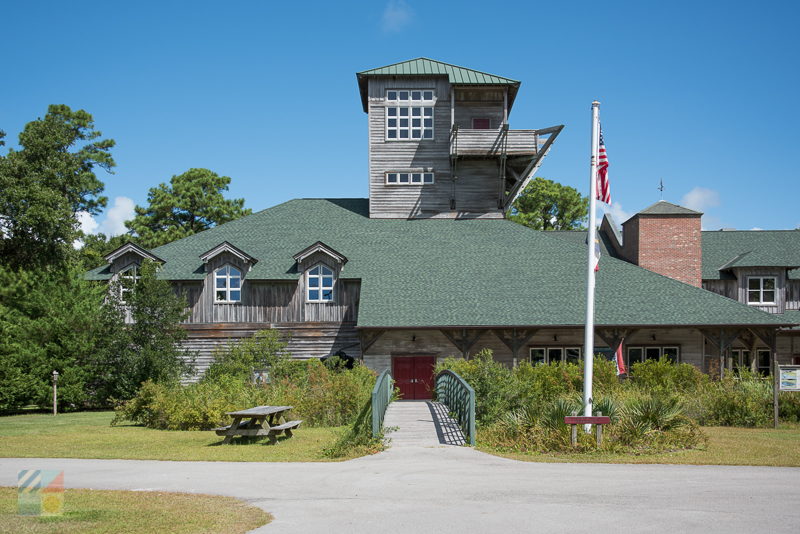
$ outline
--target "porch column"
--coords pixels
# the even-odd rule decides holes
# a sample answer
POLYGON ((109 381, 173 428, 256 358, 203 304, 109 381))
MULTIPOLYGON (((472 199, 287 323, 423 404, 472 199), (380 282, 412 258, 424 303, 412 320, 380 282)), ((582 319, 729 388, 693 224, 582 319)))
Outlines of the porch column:
POLYGON ((519 355, 518 354, 519 350, 526 345, 537 332, 535 329, 523 329, 513 328, 511 329, 497 329, 493 330, 494 334, 512 351, 512 364, 514 368, 517 367, 519 355))
POLYGON ((779 390, 779 367, 777 355, 777 338, 778 328, 751 328, 750 331, 769 347, 772 355, 771 364, 771 368, 773 383, 773 405, 774 411, 773 416, 774 428, 778 428, 779 414, 778 402, 779 390))
POLYGON ((460 350, 464 359, 469 359, 469 351, 482 336, 484 334, 484 330, 469 330, 465 328, 460 329, 440 329, 440 331, 456 348, 460 350))
POLYGON ((719 377, 721 380, 724 376, 725 362, 725 356, 733 343, 739 336, 744 331, 740 328, 731 327, 727 328, 723 327, 718 329, 706 328, 700 328, 699 330, 706 339, 719 349, 719 377))

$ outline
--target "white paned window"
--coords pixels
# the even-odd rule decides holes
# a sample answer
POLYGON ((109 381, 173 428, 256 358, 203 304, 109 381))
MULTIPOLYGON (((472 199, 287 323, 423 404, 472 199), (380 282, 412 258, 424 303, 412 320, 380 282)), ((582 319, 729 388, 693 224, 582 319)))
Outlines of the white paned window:
POLYGON ((680 347, 676 346, 629 346, 627 349, 628 370, 630 371, 630 366, 635 363, 639 363, 648 360, 658 360, 662 357, 674 362, 678 361, 680 357, 680 347))
POLYGON ((531 347, 529 350, 530 360, 533 365, 540 364, 546 364, 565 361, 571 363, 578 363, 581 358, 581 347, 551 347, 531 347))
POLYGON ((241 295, 242 275, 241 271, 234 267, 229 265, 225 265, 215 271, 214 277, 215 291, 215 301, 219 303, 235 303, 241 301, 241 295))
POLYGON ((140 278, 140 275, 138 271, 138 267, 135 265, 123 270, 120 274, 120 301, 123 305, 126 303, 128 296, 133 290, 134 286, 140 278))
POLYGON ((434 183, 434 173, 430 172, 407 172, 390 172, 386 173, 386 184, 391 185, 429 185, 434 183))
POLYGON ((333 270, 322 264, 320 264, 307 271, 307 302, 333 302, 333 297, 334 275, 333 270))
POLYGON ((776 277, 760 276, 754 276, 747 279, 747 300, 748 304, 776 304, 776 277))
POLYGON ((432 140, 434 136, 433 114, 435 101, 434 92, 430 90, 389 90, 386 94, 386 140, 432 140))

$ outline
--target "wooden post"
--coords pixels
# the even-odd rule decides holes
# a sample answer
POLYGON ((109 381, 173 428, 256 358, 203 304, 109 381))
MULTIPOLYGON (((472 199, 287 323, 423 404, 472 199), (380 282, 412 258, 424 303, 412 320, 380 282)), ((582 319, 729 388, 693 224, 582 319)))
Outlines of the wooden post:
POLYGON ((779 426, 779 382, 780 378, 778 360, 776 351, 773 351, 773 405, 774 427, 776 430, 779 426))
MULTIPOLYGON (((597 424, 596 426, 595 424, 596 430, 596 443, 598 448, 600 448, 602 444, 602 431, 603 425, 601 424, 597 424)), ((603 415, 602 411, 598 411, 595 415, 599 416, 603 415)))
MULTIPOLYGON (((573 424, 571 426, 571 445, 574 447, 578 446, 577 445, 577 425, 573 424)), ((570 414, 573 416, 577 416, 579 412, 575 411, 574 411, 570 414)))

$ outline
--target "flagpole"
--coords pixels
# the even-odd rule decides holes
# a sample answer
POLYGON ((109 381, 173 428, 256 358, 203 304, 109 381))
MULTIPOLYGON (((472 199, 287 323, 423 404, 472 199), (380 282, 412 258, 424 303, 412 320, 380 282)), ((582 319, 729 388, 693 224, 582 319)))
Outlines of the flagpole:
MULTIPOLYGON (((583 357, 584 363, 584 381, 583 396, 584 416, 593 416, 592 386, 593 380, 594 340, 594 314, 595 272, 596 212, 598 148, 599 126, 599 108, 600 102, 593 100, 592 105, 590 163, 590 175, 589 216, 587 246, 587 290, 586 309, 585 332, 583 357)), ((585 429, 588 433, 592 427, 585 424, 585 429)))

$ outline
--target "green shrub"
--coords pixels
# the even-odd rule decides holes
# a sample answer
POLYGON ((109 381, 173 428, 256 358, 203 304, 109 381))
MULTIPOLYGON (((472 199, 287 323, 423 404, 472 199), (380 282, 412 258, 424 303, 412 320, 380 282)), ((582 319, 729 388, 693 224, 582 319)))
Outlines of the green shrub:
POLYGON ((281 360, 288 360, 289 356, 285 351, 287 344, 276 330, 267 329, 256 332, 253 336, 227 346, 222 350, 217 351, 214 356, 214 363, 209 367, 204 376, 205 380, 214 380, 223 375, 235 377, 241 380, 248 381, 252 379, 254 371, 273 367, 281 360))
POLYGON ((694 392, 710 383, 709 377, 694 366, 686 363, 675 363, 665 357, 658 360, 649 360, 632 364, 630 371, 630 377, 634 385, 651 392, 667 392, 671 393, 678 392, 694 392))
POLYGON ((694 396, 689 398, 692 416, 696 418, 700 424, 707 425, 755 427, 769 425, 772 421, 772 386, 771 381, 753 377, 735 378, 727 375, 723 380, 708 383, 694 396))
POLYGON ((491 422, 507 411, 518 407, 518 394, 512 370, 493 359, 491 349, 483 349, 470 360, 450 357, 436 366, 436 373, 447 368, 456 373, 462 378, 476 391, 476 421, 480 424, 491 422))
POLYGON ((225 413, 261 405, 293 405, 292 416, 302 419, 307 426, 340 426, 352 423, 365 403, 369 400, 375 379, 375 374, 361 364, 348 371, 330 371, 318 359, 305 362, 278 365, 279 374, 267 385, 255 384, 224 373, 190 385, 145 383, 135 397, 117 408, 114 422, 129 421, 153 428, 176 430, 203 430, 227 424, 231 421, 225 413))

